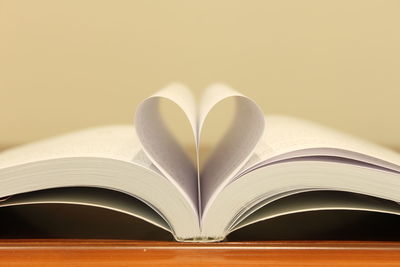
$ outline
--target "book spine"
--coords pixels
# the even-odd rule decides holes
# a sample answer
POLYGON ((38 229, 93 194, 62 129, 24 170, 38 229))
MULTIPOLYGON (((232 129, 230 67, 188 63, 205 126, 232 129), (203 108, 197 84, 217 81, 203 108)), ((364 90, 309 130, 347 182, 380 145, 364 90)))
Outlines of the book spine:
POLYGON ((224 237, 198 237, 182 238, 175 236, 175 240, 179 242, 196 243, 203 243, 220 242, 222 241, 226 238, 224 237))

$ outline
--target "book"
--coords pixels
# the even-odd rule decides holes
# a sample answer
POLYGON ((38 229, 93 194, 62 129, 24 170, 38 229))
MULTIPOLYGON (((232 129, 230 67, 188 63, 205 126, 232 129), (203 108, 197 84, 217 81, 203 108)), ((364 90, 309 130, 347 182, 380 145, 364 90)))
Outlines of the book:
POLYGON ((215 84, 207 88, 198 105, 189 89, 180 84, 172 84, 141 102, 135 112, 135 125, 116 125, 92 128, 12 148, 0 153, 0 207, 49 203, 62 203, 100 207, 131 215, 172 233, 176 241, 197 242, 211 242, 223 240, 229 233, 255 223, 284 215, 319 210, 348 210, 369 211, 400 215, 400 155, 392 150, 308 121, 281 115, 265 115, 254 101, 223 84, 215 84), (203 126, 211 110, 228 98, 235 102, 235 111, 232 123, 200 170, 198 156, 202 148, 201 137, 203 126), (168 128, 160 111, 160 103, 163 99, 178 106, 184 114, 193 134, 196 158, 193 162, 168 128))

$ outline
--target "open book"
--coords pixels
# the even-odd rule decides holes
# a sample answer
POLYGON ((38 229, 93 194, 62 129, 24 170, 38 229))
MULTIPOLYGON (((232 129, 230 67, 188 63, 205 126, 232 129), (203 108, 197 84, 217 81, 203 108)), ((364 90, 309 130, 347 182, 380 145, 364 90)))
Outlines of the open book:
POLYGON ((287 214, 318 210, 361 210, 395 214, 400 214, 400 159, 400 155, 390 150, 318 125, 313 123, 285 116, 265 116, 255 102, 222 84, 216 84, 206 89, 198 106, 190 91, 182 85, 173 84, 144 100, 137 108, 134 125, 109 126, 89 129, 10 149, 0 153, 0 186, 1 207, 39 203, 66 203, 102 207, 137 217, 172 233, 177 241, 221 241, 231 232, 254 223, 287 214), (234 119, 222 141, 216 146, 204 166, 199 170, 199 152, 202 148, 200 139, 203 126, 209 112, 223 100, 233 98, 236 104, 234 119), (197 156, 197 162, 193 163, 165 125, 159 106, 160 100, 167 100, 180 107, 192 129, 197 156), (367 198, 357 197, 342 192, 352 192, 367 198))

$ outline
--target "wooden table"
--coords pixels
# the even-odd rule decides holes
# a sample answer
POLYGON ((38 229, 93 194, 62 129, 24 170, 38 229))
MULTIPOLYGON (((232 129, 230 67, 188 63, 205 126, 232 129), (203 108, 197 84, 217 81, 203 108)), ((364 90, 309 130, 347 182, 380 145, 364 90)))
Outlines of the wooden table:
POLYGON ((168 265, 181 266, 193 265, 198 266, 303 266, 400 266, 400 243, 394 242, 268 242, 262 242, 199 244, 185 244, 172 242, 120 241, 88 240, 3 240, 0 244, 0 265, 5 266, 110 266, 164 266, 168 265))

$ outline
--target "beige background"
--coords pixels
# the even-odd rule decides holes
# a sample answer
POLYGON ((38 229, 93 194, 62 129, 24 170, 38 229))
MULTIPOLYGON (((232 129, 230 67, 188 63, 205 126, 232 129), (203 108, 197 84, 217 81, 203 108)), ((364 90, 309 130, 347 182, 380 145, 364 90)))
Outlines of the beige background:
MULTIPOLYGON (((192 87, 197 95, 203 87, 214 81, 225 82, 257 100, 266 113, 284 113, 314 120, 389 146, 400 146, 400 1, 135 1, 0 1, 0 144, 17 144, 80 128, 111 123, 131 123, 136 105, 140 100, 171 81, 181 81, 192 87)), ((217 135, 217 130, 210 129, 210 136, 217 135)), ((224 118, 222 111, 215 117, 224 118)))

